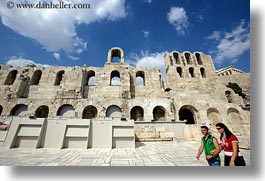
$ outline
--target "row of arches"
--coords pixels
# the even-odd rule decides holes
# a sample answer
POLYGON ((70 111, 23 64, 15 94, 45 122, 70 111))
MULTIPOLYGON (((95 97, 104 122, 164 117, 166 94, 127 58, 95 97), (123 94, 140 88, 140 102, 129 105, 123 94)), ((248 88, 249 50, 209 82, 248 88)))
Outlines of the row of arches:
MULTIPOLYGON (((95 71, 91 70, 84 74, 83 85, 86 86, 90 86, 95 85, 95 71)), ((121 85, 121 79, 120 72, 116 70, 115 70, 111 72, 110 77, 110 81, 109 85, 121 85)), ((13 70, 9 72, 7 77, 4 83, 4 85, 11 85, 15 82, 18 72, 17 70, 13 70)), ((30 81, 30 85, 39 85, 41 77, 42 77, 42 71, 40 70, 36 70, 33 74, 31 79, 30 81)), ((142 71, 137 71, 135 75, 136 79, 136 83, 134 84, 137 86, 145 85, 145 73, 142 71)), ((63 79, 65 72, 64 70, 61 70, 57 72, 54 84, 55 86, 60 85, 63 79)))
MULTIPOLYGON (((179 120, 182 121, 186 120, 186 124, 196 124, 197 120, 198 110, 192 106, 186 105, 180 108, 178 112, 179 120)), ((73 117, 77 117, 75 110, 73 106, 69 104, 65 104, 60 106, 57 111, 56 116, 66 117, 70 118, 73 117)), ((140 106, 133 106, 130 111, 130 119, 133 119, 135 121, 145 121, 145 113, 144 109, 140 106)), ((153 108, 152 114, 153 116, 153 121, 167 121, 166 114, 166 109, 162 106, 157 106, 153 108)), ((98 117, 98 111, 96 107, 92 105, 87 105, 83 110, 82 115, 82 119, 92 119, 98 117)), ((207 111, 207 116, 210 121, 212 125, 222 121, 222 117, 219 111, 215 108, 208 108, 207 111)), ((122 112, 120 107, 116 105, 111 105, 106 109, 105 116, 112 118, 122 118, 122 112)), ((28 106, 24 104, 19 104, 14 106, 10 113, 10 116, 25 116, 28 110, 28 106)), ((43 105, 37 108, 34 115, 38 118, 45 118, 49 117, 49 106, 43 105)), ((229 108, 227 111, 227 116, 231 118, 235 122, 240 123, 241 119, 240 116, 240 112, 235 108, 229 108)), ((0 116, 2 113, 3 108, 0 104, 0 116)))
MULTIPOLYGON (((69 104, 65 104, 58 108, 56 115, 58 116, 67 117, 77 117, 75 110, 73 106, 69 104)), ((166 109, 162 106, 155 106, 152 113, 153 115, 153 121, 166 121, 166 109)), ((140 106, 135 106, 131 109, 130 114, 130 119, 132 119, 135 121, 144 121, 144 109, 140 106)), ((98 114, 98 111, 96 107, 92 105, 89 105, 84 108, 82 115, 82 119, 90 119, 97 118, 98 114)), ((179 114, 180 120, 187 120, 187 124, 194 124, 195 122, 193 116, 194 118, 193 112, 185 108, 181 108, 183 109, 180 109, 179 114)), ((121 112, 122 114, 121 109, 119 106, 114 105, 110 106, 106 109, 106 117, 116 118, 120 118, 122 117, 121 112)), ((14 107, 13 108, 10 113, 10 116, 25 116, 27 112, 28 108, 28 106, 24 104, 19 104, 14 107)), ((49 107, 45 105, 42 105, 37 108, 35 112, 35 116, 39 118, 47 118, 49 115, 49 107)), ((0 106, 0 110, 2 113, 2 106, 0 106)))
MULTIPOLYGON (((74 108, 73 106, 69 104, 65 104, 60 107, 59 108, 56 114, 57 116, 70 117, 76 117, 76 113, 74 108)), ((92 119, 97 117, 98 115, 98 111, 96 107, 91 105, 84 107, 84 109, 82 115, 82 119, 92 119)), ((136 121, 143 121, 144 119, 144 112, 143 108, 139 106, 134 106, 131 110, 130 118, 135 120, 136 121)), ((106 113, 106 117, 116 118, 120 118, 122 117, 121 112, 121 108, 118 106, 114 105, 107 107, 106 113)), ((24 104, 19 104, 14 107, 13 108, 10 113, 10 116, 25 116, 28 109, 28 106, 24 104)), ((161 120, 165 120, 165 108, 161 106, 156 106, 153 110, 153 116, 155 121, 161 120)), ((49 114, 49 107, 45 105, 41 105, 43 106, 38 107, 35 112, 35 116, 39 118, 47 118, 49 114)), ((0 106, 0 110, 2 113, 2 106, 0 106)))
POLYGON ((173 66, 175 64, 190 65, 195 64, 199 65, 203 65, 203 60, 202 62, 201 54, 197 52, 196 54, 195 52, 195 61, 192 57, 192 54, 188 52, 186 52, 185 51, 184 56, 183 60, 181 54, 177 52, 173 52, 172 54, 172 58, 170 60, 170 65, 173 66))
MULTIPOLYGON (((189 67, 188 71, 189 75, 189 77, 194 78, 196 77, 196 75, 195 71, 193 67, 189 67)), ((184 78, 184 75, 182 67, 177 67, 176 70, 179 78, 184 78)), ((202 78, 206 78, 206 76, 205 69, 202 67, 199 69, 200 75, 202 78)))

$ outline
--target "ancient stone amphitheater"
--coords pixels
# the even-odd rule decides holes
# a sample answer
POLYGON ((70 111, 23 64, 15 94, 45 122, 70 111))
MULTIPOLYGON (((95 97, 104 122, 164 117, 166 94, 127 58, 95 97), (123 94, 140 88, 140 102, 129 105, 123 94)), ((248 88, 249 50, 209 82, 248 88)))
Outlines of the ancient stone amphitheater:
POLYGON ((0 147, 14 148, 18 147, 41 148, 66 148, 75 147, 82 148, 105 147, 111 148, 120 147, 134 147, 136 141, 164 141, 187 139, 199 140, 201 136, 200 125, 208 125, 211 129, 213 134, 217 134, 213 125, 218 122, 223 122, 239 137, 241 147, 249 148, 250 132, 250 109, 249 98, 243 99, 232 90, 226 86, 230 82, 237 83, 248 96, 250 91, 250 74, 231 67, 216 70, 211 56, 198 52, 177 52, 165 53, 164 60, 166 72, 164 78, 158 68, 131 67, 124 60, 124 53, 121 48, 115 47, 110 49, 104 67, 93 67, 85 65, 81 67, 61 67, 57 66, 49 67, 38 67, 34 65, 30 65, 23 67, 14 67, 6 65, 0 65, 0 119, 1 123, 0 138, 0 147), (113 57, 118 57, 119 62, 113 62, 113 57))

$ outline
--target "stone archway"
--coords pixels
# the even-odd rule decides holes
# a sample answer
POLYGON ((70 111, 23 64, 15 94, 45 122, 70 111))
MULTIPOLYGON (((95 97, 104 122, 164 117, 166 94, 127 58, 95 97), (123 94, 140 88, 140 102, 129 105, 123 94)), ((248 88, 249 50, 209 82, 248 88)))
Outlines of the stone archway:
POLYGON ((196 117, 197 111, 198 113, 197 108, 196 110, 193 106, 187 105, 186 106, 182 106, 180 109, 178 115, 179 113, 179 120, 182 121, 186 120, 187 121, 186 124, 196 124, 197 122, 196 117))
POLYGON ((91 105, 90 106, 86 106, 83 111, 82 119, 92 119, 97 117, 97 111, 96 107, 95 107, 91 105))
POLYGON ((144 112, 143 108, 139 106, 136 106, 131 109, 130 118, 134 120, 135 121, 143 121, 144 119, 144 112))
POLYGON ((71 117, 75 117, 75 111, 72 105, 66 104, 67 105, 63 105, 58 109, 57 116, 68 117, 68 118, 71 117))
POLYGON ((48 106, 42 105, 44 106, 41 106, 36 110, 35 115, 37 118, 47 118, 49 113, 49 109, 48 106))
POLYGON ((165 114, 166 112, 164 107, 160 106, 156 106, 153 110, 153 120, 156 121, 165 121, 166 119, 165 114))
POLYGON ((119 107, 115 105, 111 105, 113 106, 109 106, 106 111, 106 117, 117 118, 121 118, 122 117, 121 112, 121 111, 120 107, 119 107))
POLYGON ((13 116, 25 116, 27 112, 28 108, 29 107, 23 104, 19 104, 17 105, 11 110, 10 115, 13 116))

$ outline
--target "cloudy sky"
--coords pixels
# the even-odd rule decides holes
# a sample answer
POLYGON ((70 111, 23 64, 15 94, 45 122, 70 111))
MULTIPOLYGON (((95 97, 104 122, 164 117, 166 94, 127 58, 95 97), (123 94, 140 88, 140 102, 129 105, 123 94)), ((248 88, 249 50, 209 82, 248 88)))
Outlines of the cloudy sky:
MULTIPOLYGON (((65 0, 64 3, 86 3, 91 5, 89 9, 18 9, 15 3, 38 3, 40 0, 12 0, 14 8, 7 7, 8 0, 0 0, 0 64, 21 65, 32 63, 41 66, 55 65, 64 66, 81 66, 85 64, 90 66, 103 67, 107 59, 108 50, 112 47, 121 47, 125 53, 125 61, 134 66, 155 66, 160 68, 164 67, 163 55, 166 51, 170 52, 174 50, 181 52, 188 51, 192 52, 199 51, 212 56, 216 69, 231 65, 246 72, 250 72, 250 23, 249 0, 239 1, 231 0, 146 0, 65 0)), ((44 0, 40 3, 49 3, 49 0, 44 0)), ((53 0, 54 4, 59 0, 53 0)))

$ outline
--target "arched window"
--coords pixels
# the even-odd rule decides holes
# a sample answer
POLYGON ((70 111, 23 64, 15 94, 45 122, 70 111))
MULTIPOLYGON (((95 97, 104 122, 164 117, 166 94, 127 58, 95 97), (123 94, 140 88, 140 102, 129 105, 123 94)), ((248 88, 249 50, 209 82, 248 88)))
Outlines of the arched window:
POLYGON ((193 78, 195 77, 194 73, 194 69, 191 67, 190 66, 189 71, 190 77, 193 78))
POLYGON ((177 72, 180 78, 182 77, 182 68, 181 67, 177 67, 177 72))
POLYGON ((119 63, 121 60, 121 51, 118 49, 113 49, 111 52, 111 62, 114 63, 119 63))
POLYGON ((35 112, 35 116, 38 118, 47 118, 49 113, 49 109, 48 106, 43 105, 39 107, 38 108, 35 112))
POLYGON ((180 60, 179 55, 177 52, 174 52, 173 55, 175 64, 180 64, 180 60))
POLYGON ((200 68, 200 71, 202 78, 206 78, 205 69, 204 68, 200 68))
POLYGON ((60 71, 56 74, 56 77, 54 85, 60 85, 63 78, 63 76, 65 72, 65 71, 62 70, 60 71))
POLYGON ((184 56, 185 54, 186 64, 191 64, 191 58, 190 53, 185 53, 184 56))
POLYGON ((107 63, 124 63, 124 53, 122 49, 118 47, 115 47, 111 48, 108 52, 108 58, 107 63))
POLYGON ((0 116, 1 116, 3 109, 3 108, 0 104, 0 116))
POLYGON ((63 105, 59 108, 57 112, 57 116, 68 117, 68 118, 71 117, 75 117, 75 111, 72 105, 66 104, 64 105, 63 105))
POLYGON ((145 86, 145 75, 143 71, 137 71, 136 76, 136 86, 145 86))
POLYGON ((11 71, 10 71, 5 81, 4 85, 12 85, 14 82, 18 73, 18 71, 17 70, 13 70, 11 71))
POLYGON ((143 121, 144 119, 144 112, 143 108, 139 106, 136 106, 132 108, 131 111, 130 115, 131 119, 133 119, 135 121, 143 121))
POLYGON ((120 73, 117 71, 112 71, 111 74, 110 81, 110 85, 121 85, 120 78, 120 73))
POLYGON ((195 56, 197 60, 198 65, 202 65, 201 55, 199 53, 195 53, 195 56))
POLYGON ((87 72, 85 76, 87 77, 85 77, 85 81, 84 85, 92 86, 95 85, 95 72, 92 70, 91 70, 87 72))
POLYGON ((121 111, 120 107, 116 106, 117 105, 113 105, 109 107, 108 108, 106 111, 106 117, 117 118, 121 118, 121 111))
POLYGON ((26 105, 22 104, 19 104, 14 107, 13 108, 10 113, 10 116, 25 116, 27 112, 28 108, 26 105))
POLYGON ((42 75, 42 71, 40 70, 36 70, 33 74, 32 78, 31 79, 31 83, 29 84, 34 85, 38 85, 42 75))
POLYGON ((96 107, 95 107, 91 105, 90 106, 86 106, 83 111, 82 119, 92 119, 97 117, 97 111, 96 107))
POLYGON ((156 121, 165 121, 166 120, 165 115, 165 108, 164 108, 161 106, 156 106, 153 110, 153 120, 156 121))

